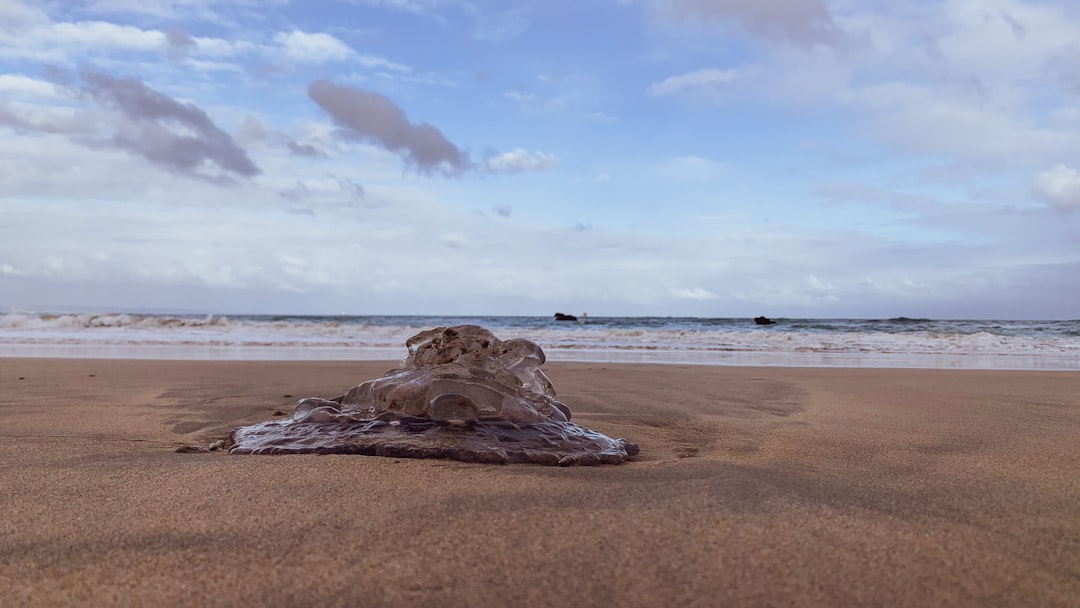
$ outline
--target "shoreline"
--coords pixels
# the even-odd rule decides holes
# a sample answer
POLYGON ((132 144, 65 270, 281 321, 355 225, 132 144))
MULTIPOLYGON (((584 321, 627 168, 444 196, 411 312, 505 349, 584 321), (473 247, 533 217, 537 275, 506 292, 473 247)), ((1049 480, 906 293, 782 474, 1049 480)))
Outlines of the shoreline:
MULTIPOLYGON (((1006 371, 1080 371, 1080 357, 1068 354, 893 353, 845 352, 756 352, 719 350, 615 349, 563 348, 549 346, 543 348, 549 362, 596 364, 692 365, 730 367, 858 368, 877 369, 956 369, 1006 371)), ((177 361, 305 361, 340 362, 397 361, 407 354, 403 347, 347 347, 179 344, 33 344, 0 342, 0 360, 25 358, 46 359, 166 360, 177 361)))
POLYGON ((175 453, 182 445, 205 445, 237 426, 268 420, 305 396, 329 396, 383 373, 394 361, 339 362, 193 361, 0 358, 0 581, 12 606, 138 604, 189 606, 256 604, 268 605, 503 606, 717 605, 1072 606, 1080 595, 1080 487, 1075 482, 1080 465, 1080 373, 1071 372, 551 363, 543 366, 578 424, 640 444, 641 455, 624 465, 567 468, 334 455, 249 456, 175 453))
POLYGON ((181 360, 315 360, 330 361, 398 359, 405 355, 404 344, 419 332, 439 326, 478 324, 501 336, 528 339, 543 348, 549 361, 752 366, 911 368, 926 369, 1029 369, 1080 370, 1080 321, 938 320, 897 317, 889 319, 786 319, 766 329, 739 318, 618 317, 590 319, 589 323, 562 323, 543 317, 335 316, 295 316, 249 315, 189 318, 173 315, 88 314, 36 315, 0 315, 0 357, 48 357, 135 358, 181 360))

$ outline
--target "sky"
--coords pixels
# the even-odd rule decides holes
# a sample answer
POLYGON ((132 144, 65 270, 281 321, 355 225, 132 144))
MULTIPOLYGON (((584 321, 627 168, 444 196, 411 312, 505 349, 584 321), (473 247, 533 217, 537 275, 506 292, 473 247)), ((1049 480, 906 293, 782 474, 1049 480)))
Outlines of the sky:
POLYGON ((1072 0, 499 0, 0 0, 0 309, 322 314, 550 315, 556 311, 604 316, 794 317, 1080 319, 1080 5, 1072 0))

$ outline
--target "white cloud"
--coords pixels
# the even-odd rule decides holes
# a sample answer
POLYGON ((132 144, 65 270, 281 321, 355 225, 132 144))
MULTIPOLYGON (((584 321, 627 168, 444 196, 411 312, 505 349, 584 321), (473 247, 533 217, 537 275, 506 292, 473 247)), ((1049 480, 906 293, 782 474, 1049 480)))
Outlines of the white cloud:
POLYGON ((413 72, 412 68, 406 65, 388 60, 382 57, 371 55, 358 55, 355 59, 357 63, 366 68, 375 69, 385 69, 397 72, 413 72))
POLYGON ((707 68, 683 74, 669 77, 659 82, 653 83, 648 90, 650 94, 657 96, 682 95, 687 94, 696 95, 715 96, 736 79, 739 73, 737 69, 729 69, 707 68))
POLYGON ((737 23, 750 34, 763 39, 791 43, 803 47, 810 47, 820 44, 836 44, 842 40, 842 32, 835 24, 824 0, 653 0, 663 13, 673 17, 691 20, 695 22, 706 21, 732 22, 737 23))
POLYGON ((607 124, 613 123, 617 120, 614 116, 607 114, 603 112, 593 112, 586 115, 587 119, 593 122, 607 124))
POLYGON ((832 89, 845 91, 838 99, 860 111, 871 134, 908 152, 927 153, 1006 166, 1015 165, 1047 166, 1053 159, 1080 154, 1080 139, 1075 129, 1064 129, 1050 122, 1054 116, 1077 106, 1074 99, 1060 94, 1066 75, 1059 73, 1076 51, 1075 37, 1080 25, 1076 12, 1066 10, 1063 4, 1009 0, 952 0, 940 3, 914 3, 893 11, 863 11, 851 27, 867 33, 873 45, 843 59, 833 55, 833 64, 848 63, 847 82, 832 89))
POLYGON ((334 36, 323 33, 308 33, 297 30, 287 33, 282 32, 275 35, 274 40, 281 45, 283 52, 288 59, 301 63, 319 63, 344 60, 354 56, 354 51, 343 42, 334 36))
POLYGON ((47 17, 41 9, 28 4, 19 0, 0 0, 0 31, 7 29, 14 29, 29 23, 47 21, 47 17))
POLYGON ((661 166, 660 173, 668 178, 680 181, 688 181, 710 179, 724 174, 726 170, 725 165, 719 162, 696 156, 691 155, 669 159, 661 166))
POLYGON ((186 6, 197 5, 201 3, 194 0, 90 0, 86 7, 93 13, 127 13, 142 14, 163 17, 177 16, 177 9, 186 6))
POLYGON ((0 74, 0 94, 13 97, 21 98, 57 99, 62 96, 58 87, 52 83, 35 79, 19 74, 0 74))
POLYGON ((541 151, 531 153, 521 147, 486 160, 486 168, 490 171, 504 173, 516 173, 541 170, 551 168, 558 164, 558 160, 555 155, 541 151))
POLYGON ((134 26, 117 24, 103 21, 53 23, 51 27, 31 32, 31 36, 47 44, 76 45, 87 47, 132 50, 155 51, 161 48, 165 40, 165 34, 156 30, 145 30, 134 26))
POLYGON ((529 22, 525 8, 511 8, 502 10, 495 10, 475 11, 474 16, 476 23, 473 36, 476 40, 491 42, 503 42, 517 37, 529 29, 529 22))
MULTIPOLYGON (((800 105, 829 119, 841 112, 839 124, 851 121, 864 135, 887 145, 885 152, 935 155, 949 159, 1005 166, 1023 165, 1027 176, 1034 168, 1080 154, 1080 135, 1074 119, 1066 128, 1060 120, 1077 112, 1076 94, 1080 73, 1073 66, 1080 55, 1075 39, 1080 26, 1077 12, 1058 4, 1010 0, 952 0, 940 2, 871 7, 856 3, 832 3, 832 21, 845 30, 849 42, 842 51, 824 45, 809 49, 782 45, 762 47, 745 64, 725 70, 714 68, 675 75, 650 85, 652 95, 676 95, 715 101, 732 99, 766 101, 776 107, 800 105)), ((701 12, 731 12, 740 0, 723 0, 705 11, 705 2, 683 2, 701 12)))
POLYGON ((717 294, 700 287, 692 287, 690 288, 677 288, 670 290, 673 296, 680 299, 695 300, 706 300, 715 299, 719 297, 717 294))
POLYGON ((542 112, 549 112, 558 110, 566 106, 566 100, 558 96, 545 99, 541 98, 534 94, 517 91, 504 92, 504 97, 515 101, 523 111, 542 112))
MULTIPOLYGON (((28 21, 13 36, 0 36, 0 57, 27 59, 60 64, 83 63, 89 58, 114 57, 121 53, 139 52, 159 54, 177 50, 170 46, 170 35, 163 31, 107 21, 51 21, 42 13, 40 19, 28 21)), ((310 33, 297 30, 279 32, 272 37, 273 43, 259 43, 237 37, 221 38, 191 36, 180 30, 173 30, 173 36, 182 36, 190 43, 181 55, 190 66, 219 71, 238 67, 220 63, 206 63, 205 59, 228 60, 247 55, 261 54, 273 59, 283 58, 296 63, 306 64, 348 60, 354 60, 363 67, 408 72, 410 68, 375 55, 358 55, 340 39, 326 33, 310 33)))
POLYGON ((452 249, 464 249, 468 247, 470 243, 469 239, 464 234, 458 233, 449 233, 439 236, 439 242, 443 245, 452 249))
POLYGON ((353 3, 370 6, 390 8, 418 14, 425 14, 433 11, 442 6, 455 4, 457 0, 351 0, 353 3))
POLYGON ((1062 8, 1064 4, 1026 2, 1018 0, 952 0, 943 4, 937 22, 942 24, 946 30, 935 43, 943 56, 959 73, 975 75, 980 78, 1015 78, 1026 79, 1045 68, 1047 59, 1075 45, 1077 23, 1075 17, 1062 8))
POLYGON ((535 95, 531 95, 527 93, 523 93, 516 91, 510 91, 503 94, 503 96, 514 100, 519 104, 528 104, 538 97, 535 95))
POLYGON ((982 97, 983 93, 995 94, 995 89, 988 84, 976 89, 962 83, 945 84, 895 81, 856 88, 844 97, 844 101, 867 113, 865 124, 870 133, 906 151, 970 159, 1014 162, 1018 159, 1058 156, 1080 149, 1078 135, 1038 124, 1023 107, 1011 107, 982 97))
POLYGON ((104 14, 139 14, 168 19, 186 17, 218 22, 227 20, 222 13, 240 9, 248 11, 254 10, 264 13, 271 8, 288 4, 291 0, 86 0, 86 9, 93 13, 104 14))
MULTIPOLYGON (((193 53, 199 56, 222 59, 235 57, 247 53, 260 51, 260 47, 254 43, 240 39, 232 40, 227 40, 219 38, 199 37, 191 38, 196 43, 193 53)), ((280 47, 274 47, 268 50, 263 49, 264 52, 275 53, 280 52, 280 47)))
POLYGON ((243 68, 240 64, 214 61, 209 61, 187 58, 184 63, 184 67, 200 73, 211 73, 215 72, 224 73, 238 73, 243 72, 243 68))
POLYGON ((50 62, 63 62, 72 60, 80 53, 91 51, 129 51, 160 52, 166 44, 166 36, 162 31, 146 30, 131 25, 120 25, 103 21, 83 21, 38 24, 20 32, 15 36, 0 37, 0 57, 24 58, 50 62))
POLYGON ((815 275, 808 274, 803 284, 809 289, 816 292, 830 292, 834 289, 834 285, 822 280, 815 275))
POLYGON ((1034 179, 1034 189, 1037 195, 1057 208, 1066 211, 1080 211, 1080 172, 1063 164, 1058 164, 1051 169, 1040 173, 1034 179))
POLYGON ((504 94, 505 97, 519 103, 521 106, 526 107, 535 101, 536 95, 523 93, 516 91, 511 91, 504 94))

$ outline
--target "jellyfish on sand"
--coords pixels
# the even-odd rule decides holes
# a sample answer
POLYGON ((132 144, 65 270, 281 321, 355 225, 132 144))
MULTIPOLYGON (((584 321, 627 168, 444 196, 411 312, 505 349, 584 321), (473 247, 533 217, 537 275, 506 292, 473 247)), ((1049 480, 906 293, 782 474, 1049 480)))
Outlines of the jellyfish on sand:
POLYGON ((553 465, 617 464, 639 453, 638 446, 624 439, 614 439, 570 422, 571 410, 555 398, 554 386, 539 367, 546 361, 543 351, 533 342, 522 339, 500 340, 481 326, 438 327, 418 334, 407 340, 408 356, 395 368, 332 399, 308 398, 299 400, 290 419, 269 421, 232 430, 230 454, 264 454, 339 453, 421 458, 445 458, 473 462, 502 463, 517 462, 553 465))

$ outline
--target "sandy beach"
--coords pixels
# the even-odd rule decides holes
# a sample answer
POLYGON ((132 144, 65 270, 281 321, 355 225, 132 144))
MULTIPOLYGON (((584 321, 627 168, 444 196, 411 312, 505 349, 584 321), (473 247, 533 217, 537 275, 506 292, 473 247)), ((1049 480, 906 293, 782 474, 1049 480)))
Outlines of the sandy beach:
POLYGON ((566 468, 351 456, 239 456, 222 453, 176 453, 178 446, 210 444, 236 426, 269 420, 305 396, 330 397, 393 366, 387 362, 197 362, 0 358, 0 595, 3 606, 74 605, 211 606, 1080 606, 1080 373, 594 364, 550 364, 544 367, 579 424, 639 443, 641 456, 624 465, 566 468))

